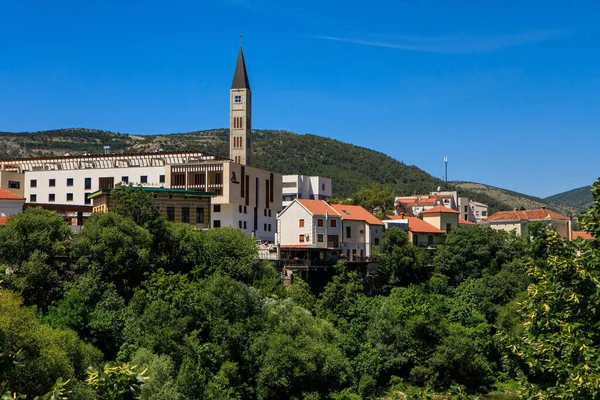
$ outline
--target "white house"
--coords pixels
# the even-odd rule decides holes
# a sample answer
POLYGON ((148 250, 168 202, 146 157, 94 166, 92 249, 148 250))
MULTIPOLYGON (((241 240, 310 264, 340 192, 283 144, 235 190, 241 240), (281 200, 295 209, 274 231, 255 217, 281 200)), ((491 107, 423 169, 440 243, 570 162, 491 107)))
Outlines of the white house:
POLYGON ((360 261, 375 256, 379 255, 380 242, 383 235, 384 227, 384 223, 362 207, 354 205, 331 204, 331 207, 342 217, 342 249, 343 253, 349 261, 360 261))
POLYGON ((282 199, 283 207, 287 207, 295 199, 325 200, 332 197, 332 180, 329 178, 316 176, 296 175, 282 175, 282 199))

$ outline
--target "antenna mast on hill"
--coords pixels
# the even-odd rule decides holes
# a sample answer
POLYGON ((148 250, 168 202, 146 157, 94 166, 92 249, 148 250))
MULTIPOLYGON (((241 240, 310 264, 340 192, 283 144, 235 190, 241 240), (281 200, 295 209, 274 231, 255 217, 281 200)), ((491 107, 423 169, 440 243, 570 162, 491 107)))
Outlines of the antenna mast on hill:
POLYGON ((447 190, 448 174, 448 157, 446 156, 444 157, 445 169, 445 182, 446 188, 447 190))

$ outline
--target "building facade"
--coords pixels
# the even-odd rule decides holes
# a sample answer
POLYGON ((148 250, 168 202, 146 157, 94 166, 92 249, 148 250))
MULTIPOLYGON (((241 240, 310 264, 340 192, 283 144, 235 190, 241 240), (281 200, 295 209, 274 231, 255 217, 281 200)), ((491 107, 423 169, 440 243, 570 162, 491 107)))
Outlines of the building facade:
POLYGON ((239 51, 233 79, 230 91, 230 158, 239 164, 246 165, 251 163, 251 150, 252 96, 243 53, 241 45, 239 51))
POLYGON ((499 212, 482 221, 482 224, 487 225, 494 229, 509 231, 514 231, 518 237, 526 234, 527 230, 527 224, 530 222, 546 222, 554 226, 561 237, 572 240, 572 223, 571 219, 545 208, 537 210, 518 210, 499 212))
POLYGON ((296 175, 282 175, 282 204, 284 208, 291 204, 294 199, 326 200, 332 197, 332 180, 329 178, 316 176, 296 175))
POLYGON ((448 234, 454 229, 459 228, 459 212, 457 211, 440 205, 425 211, 422 213, 423 221, 443 231, 448 234))
POLYGON ((408 240, 418 247, 428 249, 434 249, 439 244, 444 243, 446 235, 446 232, 417 217, 400 215, 401 216, 388 216, 382 221, 385 225, 385 228, 388 229, 393 227, 404 230, 408 235, 408 240))
POLYGON ((24 197, 17 194, 8 190, 0 188, 0 217, 6 217, 14 215, 22 212, 25 201, 24 197))
POLYGON ((465 197, 459 197, 458 200, 458 207, 457 209, 460 213, 460 218, 469 222, 478 223, 489 217, 488 216, 488 205, 478 202, 472 201, 465 197))

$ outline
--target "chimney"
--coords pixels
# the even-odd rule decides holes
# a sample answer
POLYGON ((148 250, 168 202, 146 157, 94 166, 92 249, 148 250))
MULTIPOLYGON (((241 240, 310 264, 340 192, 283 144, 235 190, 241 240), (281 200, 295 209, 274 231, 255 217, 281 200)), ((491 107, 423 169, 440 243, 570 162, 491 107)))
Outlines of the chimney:
POLYGON ((544 206, 541 207, 542 210, 546 210, 546 207, 544 206))

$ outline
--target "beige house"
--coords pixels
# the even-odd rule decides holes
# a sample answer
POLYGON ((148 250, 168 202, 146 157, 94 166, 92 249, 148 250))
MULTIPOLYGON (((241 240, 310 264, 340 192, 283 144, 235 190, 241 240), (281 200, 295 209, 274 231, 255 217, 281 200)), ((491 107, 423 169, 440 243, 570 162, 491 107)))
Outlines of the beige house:
MULTIPOLYGON (((211 225, 211 198, 216 194, 206 192, 182 190, 163 188, 142 188, 143 191, 151 195, 153 199, 153 205, 159 208, 162 217, 172 222, 185 223, 190 225, 198 229, 208 229, 211 225)), ((89 198, 93 200, 93 213, 107 213, 116 205, 116 201, 111 195, 112 189, 102 189, 89 195, 89 198)), ((129 190, 136 190, 132 186, 129 190)))
POLYGON ((370 258, 379 255, 380 243, 384 229, 384 223, 366 210, 362 206, 335 204, 329 205, 342 217, 342 252, 349 261, 358 261, 370 258))
POLYGON ((561 237, 568 239, 572 239, 572 222, 570 219, 543 207, 538 210, 518 210, 498 212, 481 223, 489 226, 494 229, 509 231, 514 231, 517 236, 523 236, 526 232, 527 223, 539 221, 547 222, 554 226, 561 237))
POLYGON ((422 213, 422 217, 424 222, 426 222, 440 230, 445 231, 446 234, 450 233, 452 229, 455 229, 459 227, 459 211, 454 210, 440 205, 433 208, 427 210, 422 213))

